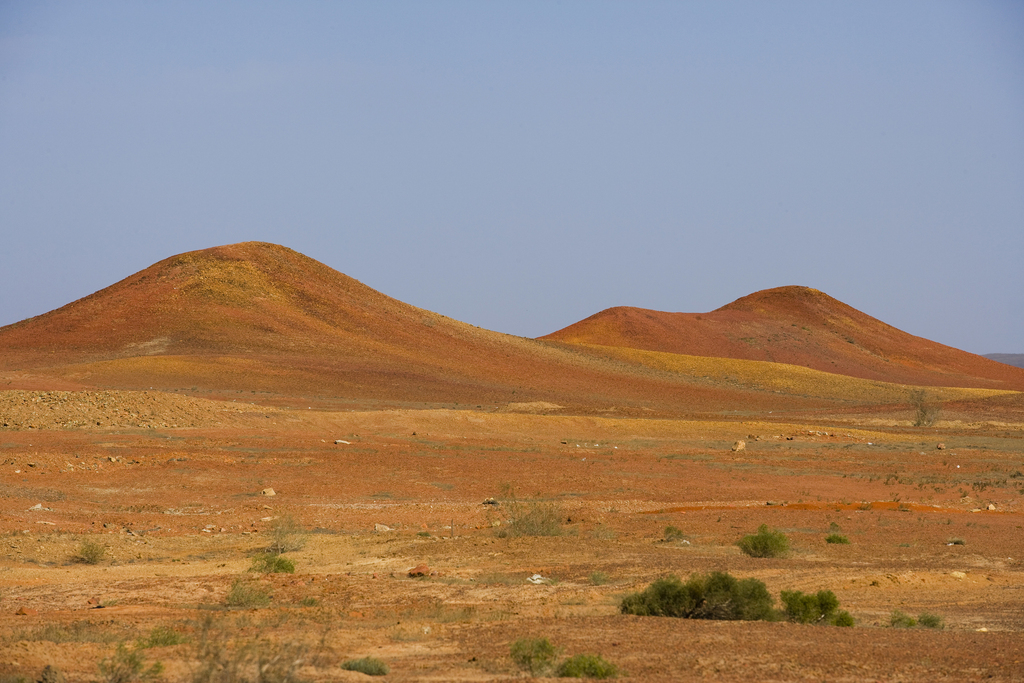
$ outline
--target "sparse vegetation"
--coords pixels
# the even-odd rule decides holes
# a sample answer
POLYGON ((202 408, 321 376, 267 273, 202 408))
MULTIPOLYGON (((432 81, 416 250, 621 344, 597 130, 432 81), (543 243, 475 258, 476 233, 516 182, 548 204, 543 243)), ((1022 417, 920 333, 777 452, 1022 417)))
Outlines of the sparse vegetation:
POLYGON ((270 530, 271 542, 267 549, 268 554, 278 555, 288 552, 294 552, 300 550, 305 546, 307 539, 307 534, 304 528, 296 522, 292 516, 284 515, 275 520, 270 530))
POLYGON ((250 571, 267 574, 268 573, 295 573, 295 566, 293 562, 279 554, 267 553, 262 553, 253 557, 252 563, 250 571))
POLYGON ((51 623, 45 624, 30 630, 15 631, 10 640, 17 641, 38 641, 58 643, 78 642, 83 643, 110 643, 118 641, 124 637, 123 631, 118 634, 98 624, 88 621, 77 621, 66 625, 51 623))
POLYGON ((542 675, 552 669, 558 653, 556 649, 547 638, 524 638, 514 641, 510 648, 510 655, 512 660, 518 668, 533 675, 542 675))
POLYGON ((79 547, 78 552, 75 558, 78 562, 91 565, 97 564, 103 560, 106 554, 106 547, 96 542, 87 540, 82 543, 79 547))
POLYGON ((777 616, 773 606, 773 600, 763 582, 753 578, 740 580, 726 573, 714 572, 707 575, 694 574, 685 584, 676 576, 659 579, 642 592, 627 595, 619 607, 623 614, 701 619, 744 620, 775 620, 777 616))
POLYGON ((783 557, 789 552, 789 539, 781 532, 769 529, 768 525, 762 524, 756 534, 744 536, 737 544, 744 553, 752 557, 767 558, 783 557))
POLYGON ((685 534, 675 526, 669 525, 665 527, 663 535, 663 541, 668 542, 680 541, 685 538, 685 534))
POLYGON ((164 626, 159 626, 153 628, 145 639, 138 641, 137 646, 140 649, 146 649, 156 647, 163 647, 177 645, 187 642, 187 638, 170 627, 164 626))
POLYGON ((501 538, 524 536, 557 536, 562 534, 561 510, 556 505, 549 503, 519 501, 511 486, 506 485, 503 489, 501 500, 501 505, 508 515, 506 524, 498 528, 497 536, 501 538))
POLYGON ((558 677, 605 679, 615 677, 618 672, 617 667, 600 656, 591 654, 580 654, 565 660, 558 665, 556 673, 558 677))
POLYGON ((302 683, 306 680, 299 677, 298 670, 312 659, 309 646, 301 642, 279 642, 260 635, 249 640, 241 641, 235 638, 240 628, 252 627, 251 622, 239 619, 230 624, 207 617, 196 634, 192 654, 193 666, 191 683, 302 683))
POLYGON ((596 570, 591 573, 589 578, 591 583, 596 586, 604 585, 608 583, 610 579, 609 575, 602 571, 596 570))
POLYGON ((108 683, 133 683, 141 681, 149 681, 158 679, 163 670, 163 666, 160 662, 156 662, 147 668, 144 656, 140 649, 136 648, 129 649, 122 641, 118 645, 114 655, 101 661, 99 665, 99 669, 102 679, 108 683))
POLYGON ((897 609, 894 609, 891 614, 890 619, 890 625, 895 628, 912 628, 917 625, 917 621, 912 617, 897 609))
POLYGON ((345 670, 359 672, 371 676, 381 676, 389 674, 389 668, 385 662, 373 657, 364 657, 364 658, 348 660, 341 664, 341 668, 345 670))
POLYGON ((235 579, 225 599, 225 604, 230 607, 249 608, 267 607, 271 601, 271 595, 269 591, 254 582, 243 579, 235 579))
POLYGON ((944 629, 944 621, 941 616, 925 612, 920 614, 917 619, 895 608, 890 615, 890 625, 895 628, 912 628, 916 627, 932 629, 944 629))
POLYGON ((848 538, 844 535, 836 533, 832 533, 827 536, 825 540, 827 544, 849 544, 850 542, 848 538))
POLYGON ((939 408, 929 404, 926 392, 922 389, 915 389, 910 392, 909 402, 914 411, 914 416, 913 425, 917 427, 929 426, 933 425, 939 414, 939 408))

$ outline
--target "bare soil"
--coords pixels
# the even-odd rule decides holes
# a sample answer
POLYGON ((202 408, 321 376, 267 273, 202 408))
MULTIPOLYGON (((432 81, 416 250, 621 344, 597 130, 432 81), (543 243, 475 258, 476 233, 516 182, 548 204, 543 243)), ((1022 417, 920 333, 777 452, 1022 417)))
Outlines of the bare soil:
POLYGON ((620 666, 623 680, 825 680, 850 681, 1021 680, 1024 676, 1024 431, 1018 419, 920 428, 847 416, 808 415, 808 421, 657 419, 546 414, 560 406, 523 404, 500 411, 437 409, 313 410, 205 400, 159 392, 69 392, 17 391, 0 396, 0 526, 0 680, 34 680, 51 664, 73 681, 100 681, 99 662, 165 626, 188 642, 143 649, 147 662, 162 661, 165 681, 192 681, 211 639, 236 649, 257 642, 262 652, 289 655, 307 681, 365 680, 364 675, 339 668, 348 659, 373 655, 389 664, 391 680, 499 681, 525 678, 509 658, 509 644, 521 637, 548 637, 565 655, 596 653, 620 666), (619 615, 620 599, 663 575, 712 571, 761 579, 771 591, 832 589, 857 622, 853 629, 785 623, 692 621, 619 615), (304 547, 284 554, 297 566, 294 574, 253 574, 250 563, 273 541, 274 528, 290 518, 304 530, 304 547), (510 487, 521 506, 554 505, 559 519, 557 536, 501 538, 511 512, 510 487), (735 542, 764 523, 787 533, 793 549, 786 558, 754 559, 740 553, 735 542), (225 598, 237 580, 273 594, 266 607, 228 607, 225 598), (931 612, 944 618, 944 630, 891 628, 895 609, 913 616, 931 612), (80 560, 87 540, 106 551, 95 565, 80 560), (824 543, 831 531, 848 536, 848 546, 824 543), (665 539, 666 526, 678 527, 684 538, 665 539), (424 563, 427 575, 410 578, 408 570, 424 563))

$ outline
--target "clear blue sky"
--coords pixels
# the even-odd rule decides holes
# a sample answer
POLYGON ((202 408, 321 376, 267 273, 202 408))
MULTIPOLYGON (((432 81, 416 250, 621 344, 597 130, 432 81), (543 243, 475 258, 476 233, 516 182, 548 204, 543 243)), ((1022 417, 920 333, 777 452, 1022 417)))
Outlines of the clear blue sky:
POLYGON ((610 306, 629 305, 672 311, 705 312, 759 289, 790 284, 812 286, 906 331, 978 353, 1024 351, 1024 2, 826 2, 8 2, 0 0, 0 325, 58 308, 175 253, 251 239, 285 244, 401 300, 486 328, 527 336, 546 334, 610 306))

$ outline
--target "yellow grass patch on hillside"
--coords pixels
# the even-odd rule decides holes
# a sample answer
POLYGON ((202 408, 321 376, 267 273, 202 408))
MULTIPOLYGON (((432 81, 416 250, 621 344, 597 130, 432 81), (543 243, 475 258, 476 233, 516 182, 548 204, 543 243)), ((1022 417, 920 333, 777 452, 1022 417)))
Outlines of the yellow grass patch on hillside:
POLYGON ((909 390, 923 388, 932 400, 944 401, 988 398, 994 396, 1018 393, 1011 391, 974 388, 940 387, 919 387, 861 379, 844 375, 828 373, 799 366, 761 361, 695 356, 598 345, 580 344, 586 347, 613 357, 652 368, 727 383, 732 382, 758 389, 788 394, 871 403, 906 403, 909 390))

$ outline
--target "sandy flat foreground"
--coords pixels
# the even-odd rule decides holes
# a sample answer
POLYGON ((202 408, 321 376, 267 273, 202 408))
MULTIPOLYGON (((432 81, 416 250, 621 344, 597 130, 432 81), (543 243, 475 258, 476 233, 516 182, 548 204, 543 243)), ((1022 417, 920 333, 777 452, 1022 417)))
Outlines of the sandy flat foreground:
POLYGON ((493 681, 525 678, 509 657, 510 643, 523 637, 547 637, 567 655, 599 653, 631 680, 979 681, 1024 679, 1024 432, 1018 423, 920 428, 758 422, 620 419, 453 410, 303 411, 129 395, 91 406, 71 391, 62 404, 52 397, 44 408, 7 410, 19 424, 0 430, 0 681, 36 680, 49 664, 73 681, 105 680, 97 666, 123 642, 130 646, 162 626, 186 641, 143 649, 146 663, 162 661, 165 681, 193 681, 217 643, 236 651, 250 643, 311 681, 368 680, 340 667, 348 659, 373 655, 390 666, 389 680, 493 681), (786 623, 694 621, 619 615, 620 599, 663 575, 711 571, 762 579, 777 601, 779 590, 832 590, 857 621, 854 629, 786 623), (254 574, 250 565, 291 519, 303 547, 285 553, 296 573, 254 574), (793 549, 786 558, 756 559, 741 554, 735 542, 763 523, 787 533, 793 549), (511 515, 545 505, 557 512, 557 536, 501 538, 511 515), (943 630, 890 628, 892 610, 941 615, 943 630), (236 583, 273 595, 267 607, 229 608, 224 601, 236 583), (77 559, 86 541, 101 545, 104 555, 93 565, 77 559), (825 544, 830 531, 848 536, 849 545, 825 544), (409 569, 426 564, 425 576, 409 577, 409 569), (670 525, 682 534, 665 538, 670 525))

